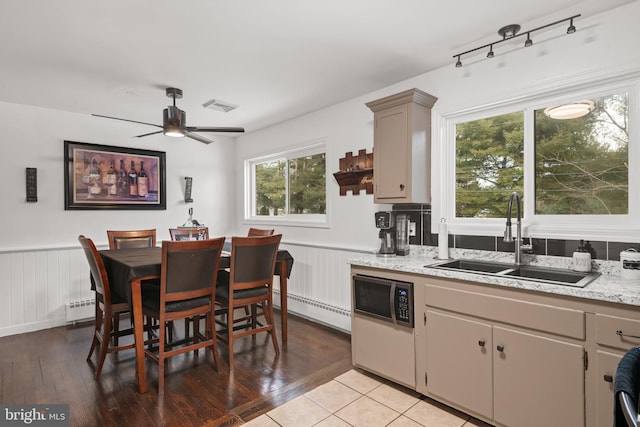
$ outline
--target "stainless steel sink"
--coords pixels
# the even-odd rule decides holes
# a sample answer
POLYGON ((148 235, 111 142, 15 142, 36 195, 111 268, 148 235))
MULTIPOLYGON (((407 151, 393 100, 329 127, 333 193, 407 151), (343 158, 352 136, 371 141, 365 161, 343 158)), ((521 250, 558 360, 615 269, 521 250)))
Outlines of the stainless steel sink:
POLYGON ((439 264, 430 266, 434 268, 469 271, 481 273, 498 273, 515 267, 513 264, 499 263, 488 261, 482 261, 458 259, 457 260, 449 261, 439 264))
POLYGON ((566 269, 546 267, 523 266, 519 266, 512 264, 484 261, 458 259, 429 266, 428 267, 448 270, 470 272, 487 275, 496 276, 510 276, 516 278, 538 282, 579 287, 584 287, 600 276, 600 273, 594 272, 578 272, 566 269))
POLYGON ((520 266, 519 268, 509 271, 503 273, 507 276, 514 276, 525 279, 551 283, 561 284, 579 287, 583 287, 600 276, 600 273, 594 272, 587 273, 555 268, 548 268, 528 266, 520 266))

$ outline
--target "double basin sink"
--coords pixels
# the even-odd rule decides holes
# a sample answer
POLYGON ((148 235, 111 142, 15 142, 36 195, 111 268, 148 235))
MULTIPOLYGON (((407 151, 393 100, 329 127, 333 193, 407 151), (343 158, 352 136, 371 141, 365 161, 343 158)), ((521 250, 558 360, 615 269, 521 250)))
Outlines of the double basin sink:
POLYGON ((433 268, 457 271, 470 272, 494 276, 499 276, 510 277, 538 282, 577 287, 584 287, 591 282, 600 276, 600 273, 594 272, 578 272, 570 270, 557 268, 529 266, 485 261, 457 259, 457 260, 450 261, 428 266, 433 268))

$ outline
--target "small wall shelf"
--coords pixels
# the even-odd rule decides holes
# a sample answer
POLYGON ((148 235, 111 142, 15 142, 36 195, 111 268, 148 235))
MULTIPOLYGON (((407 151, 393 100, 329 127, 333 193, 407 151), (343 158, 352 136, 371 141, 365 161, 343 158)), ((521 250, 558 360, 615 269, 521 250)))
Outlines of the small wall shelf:
POLYGON ((345 157, 339 160, 340 171, 333 174, 340 187, 340 196, 346 195, 348 191, 352 191, 352 195, 358 195, 363 188, 367 194, 373 194, 373 153, 367 153, 365 149, 359 151, 356 157, 351 153, 345 153, 345 157))

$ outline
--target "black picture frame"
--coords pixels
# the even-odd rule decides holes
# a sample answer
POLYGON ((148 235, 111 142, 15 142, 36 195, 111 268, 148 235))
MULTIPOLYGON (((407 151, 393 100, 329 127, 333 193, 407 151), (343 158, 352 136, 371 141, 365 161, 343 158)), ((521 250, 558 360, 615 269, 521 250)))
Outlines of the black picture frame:
POLYGON ((71 141, 64 140, 64 160, 65 210, 166 210, 166 152, 71 141), (130 172, 132 163, 134 165, 135 179, 130 172), (135 184, 135 191, 131 190, 135 184), (126 186, 124 179, 126 174, 126 186))

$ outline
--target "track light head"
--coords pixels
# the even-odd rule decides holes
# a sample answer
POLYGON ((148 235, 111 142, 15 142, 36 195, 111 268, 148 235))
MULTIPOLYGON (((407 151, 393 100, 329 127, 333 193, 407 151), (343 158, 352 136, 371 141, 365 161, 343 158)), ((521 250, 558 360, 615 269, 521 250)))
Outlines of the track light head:
POLYGON ((490 47, 489 53, 488 51, 487 55, 487 58, 492 58, 494 57, 493 46, 492 44, 490 47))
POLYGON ((571 18, 570 21, 570 25, 567 29, 567 34, 572 34, 576 32, 576 28, 573 24, 573 18, 571 18))
POLYGON ((530 37, 530 35, 531 34, 527 33, 527 38, 524 45, 525 47, 529 47, 532 46, 533 43, 530 37))
POLYGON ((462 67, 462 63, 460 59, 460 56, 456 57, 458 58, 457 63, 456 61, 455 67, 458 68, 462 67))

